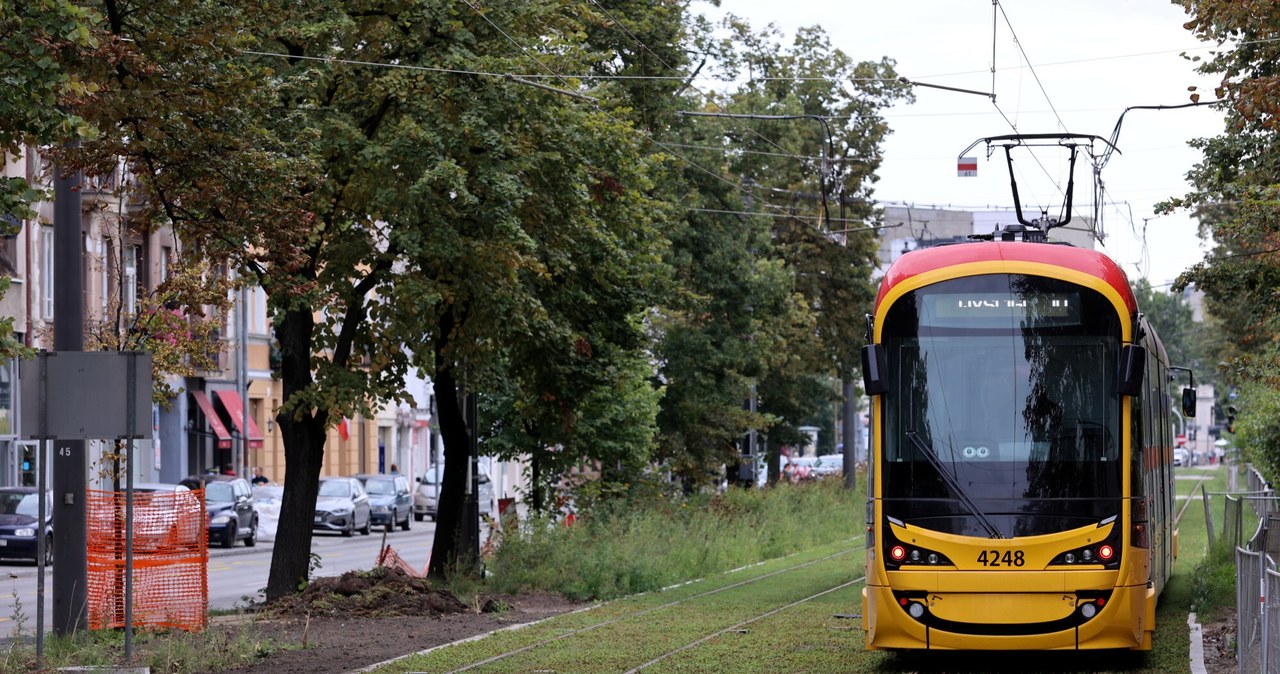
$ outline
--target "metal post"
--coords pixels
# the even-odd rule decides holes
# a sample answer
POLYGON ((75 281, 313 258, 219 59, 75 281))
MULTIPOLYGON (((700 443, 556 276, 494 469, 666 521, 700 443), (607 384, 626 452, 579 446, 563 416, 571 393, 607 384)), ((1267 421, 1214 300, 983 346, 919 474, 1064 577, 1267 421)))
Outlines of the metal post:
POLYGON ((39 372, 39 396, 35 404, 39 405, 39 423, 36 461, 38 500, 38 535, 37 550, 38 566, 36 600, 36 636, 37 662, 42 661, 44 653, 45 564, 47 542, 44 528, 49 508, 52 504, 46 503, 45 494, 48 480, 46 475, 47 467, 46 455, 48 442, 48 394, 47 351, 43 350, 38 354, 39 372))
POLYGON ((1213 548, 1214 530, 1211 508, 1211 503, 1210 494, 1201 484, 1202 500, 1205 516, 1207 535, 1208 547, 1210 550, 1213 548))
MULTIPOLYGON (((87 462, 84 440, 55 440, 52 471, 53 517, 59 524, 54 530, 54 552, 56 559, 53 574, 53 628, 57 635, 68 635, 84 624, 87 602, 87 534, 84 498, 87 485, 87 462)), ((83 350, 83 327, 82 266, 83 254, 80 173, 64 174, 60 166, 55 166, 54 261, 55 269, 41 271, 54 279, 54 350, 71 352, 83 350)))
POLYGON ((238 313, 238 330, 237 389, 242 397, 242 417, 240 425, 242 431, 238 451, 234 464, 238 475, 249 475, 250 452, 248 435, 249 431, 249 388, 247 370, 247 313, 248 309, 247 298, 247 287, 242 282, 240 292, 240 307, 238 313))
POLYGON ((134 481, 133 477, 134 447, 134 437, 137 433, 136 422, 137 362, 138 351, 127 353, 127 381, 126 448, 125 467, 126 474, 125 559, 125 631, 124 635, 125 661, 131 663, 133 659, 133 579, 134 561, 133 557, 134 481))
POLYGON ((458 557, 460 567, 470 570, 475 569, 478 561, 480 544, 478 492, 478 407, 475 393, 467 391, 464 397, 464 414, 469 435, 470 450, 469 455, 467 480, 458 557))
POLYGON ((842 383, 843 395, 842 426, 843 459, 845 487, 851 490, 856 488, 856 463, 857 449, 856 445, 857 431, 857 405, 855 399, 857 388, 852 378, 846 378, 842 383))

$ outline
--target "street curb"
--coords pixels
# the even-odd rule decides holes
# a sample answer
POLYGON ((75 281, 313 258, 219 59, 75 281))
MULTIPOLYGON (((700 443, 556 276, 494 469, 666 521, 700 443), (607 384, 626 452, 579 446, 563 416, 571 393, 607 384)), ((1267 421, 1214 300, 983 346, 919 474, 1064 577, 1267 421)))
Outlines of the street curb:
POLYGON ((1207 674, 1204 659, 1202 626, 1196 620, 1196 613, 1190 612, 1187 622, 1190 630, 1190 654, 1191 674, 1207 674))

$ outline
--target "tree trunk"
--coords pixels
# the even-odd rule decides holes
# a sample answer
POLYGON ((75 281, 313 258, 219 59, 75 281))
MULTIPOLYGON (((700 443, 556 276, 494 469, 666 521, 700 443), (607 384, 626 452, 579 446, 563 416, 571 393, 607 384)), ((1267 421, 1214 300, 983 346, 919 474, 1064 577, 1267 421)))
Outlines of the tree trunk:
MULTIPOLYGON (((324 456, 325 434, 329 411, 320 409, 298 417, 283 413, 276 418, 284 443, 286 467, 283 497, 266 592, 266 601, 272 601, 300 591, 309 579, 311 557, 312 527, 318 490, 318 482, 324 456)), ((288 403, 294 394, 304 391, 313 382, 310 359, 314 321, 309 310, 288 311, 276 328, 276 336, 281 346, 281 367, 284 403, 288 403)))
POLYGON ((431 577, 442 578, 458 569, 459 547, 462 532, 467 470, 470 459, 468 431, 462 412, 454 370, 448 365, 438 366, 433 386, 437 397, 439 425, 444 447, 444 469, 439 497, 436 528, 428 571, 431 577))
POLYGON ((531 458, 531 493, 532 509, 534 513, 540 514, 544 514, 544 500, 541 471, 541 466, 540 455, 541 449, 539 448, 533 454, 531 458))

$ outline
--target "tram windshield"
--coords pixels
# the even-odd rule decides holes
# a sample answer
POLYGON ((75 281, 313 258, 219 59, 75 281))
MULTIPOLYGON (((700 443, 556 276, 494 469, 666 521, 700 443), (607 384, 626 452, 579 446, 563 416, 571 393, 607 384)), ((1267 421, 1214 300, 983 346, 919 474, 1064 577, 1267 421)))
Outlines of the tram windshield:
POLYGON ((984 275, 941 282, 905 294, 890 307, 881 336, 888 355, 889 389, 883 397, 884 443, 880 466, 884 514, 920 527, 954 534, 1007 538, 1045 534, 1085 526, 1119 513, 1122 496, 1120 405, 1116 377, 1120 339, 1120 320, 1112 304, 1097 291, 1059 280, 1021 275, 984 275))

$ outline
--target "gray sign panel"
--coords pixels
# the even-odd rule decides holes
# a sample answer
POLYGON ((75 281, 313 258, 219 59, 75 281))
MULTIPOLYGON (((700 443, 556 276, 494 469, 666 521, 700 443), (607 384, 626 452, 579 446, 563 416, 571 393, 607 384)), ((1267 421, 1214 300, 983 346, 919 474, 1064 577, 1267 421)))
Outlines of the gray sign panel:
POLYGON ((40 412, 42 404, 40 392, 41 362, 45 363, 47 383, 47 435, 62 439, 102 439, 151 437, 152 360, 150 353, 98 351, 94 352, 50 352, 20 363, 21 418, 21 437, 34 439, 40 436, 40 412), (128 391, 128 370, 131 359, 135 361, 135 390, 128 391), (133 400, 133 424, 130 430, 128 421, 129 401, 133 400))

